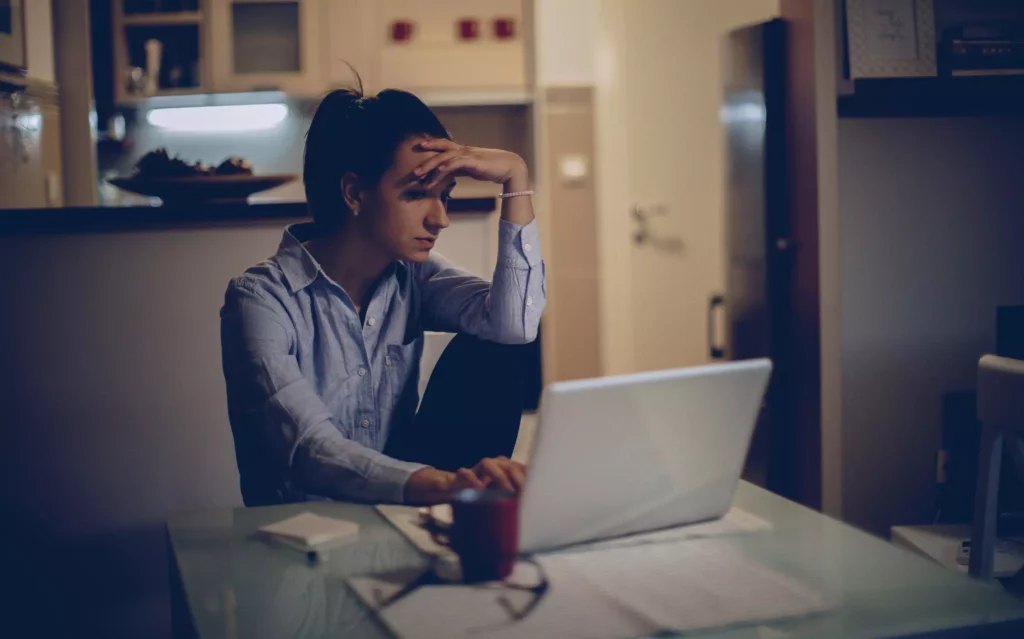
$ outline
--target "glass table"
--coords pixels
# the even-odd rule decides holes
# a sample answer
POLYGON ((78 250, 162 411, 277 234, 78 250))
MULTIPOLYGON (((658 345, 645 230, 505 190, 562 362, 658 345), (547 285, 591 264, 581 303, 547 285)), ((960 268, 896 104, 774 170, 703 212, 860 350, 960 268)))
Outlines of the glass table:
MULTIPOLYGON (((370 506, 331 502, 315 502, 271 507, 230 509, 176 515, 167 522, 171 550, 172 600, 176 636, 306 638, 335 637, 390 637, 390 633, 348 587, 346 580, 352 576, 427 567, 429 561, 370 506), (304 511, 351 520, 360 525, 359 541, 329 551, 321 562, 312 562, 299 552, 265 541, 254 534, 261 526, 304 511)), ((1024 637, 1024 605, 997 586, 974 581, 875 537, 747 483, 741 481, 733 505, 772 523, 769 531, 720 538, 751 559, 834 595, 842 606, 824 615, 686 635, 722 638, 805 637, 982 636, 1024 637)))

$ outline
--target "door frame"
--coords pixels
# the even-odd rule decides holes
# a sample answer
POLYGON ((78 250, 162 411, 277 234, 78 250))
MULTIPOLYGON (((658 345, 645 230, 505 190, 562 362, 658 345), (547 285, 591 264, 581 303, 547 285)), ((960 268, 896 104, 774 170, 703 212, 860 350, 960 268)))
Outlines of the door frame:
POLYGON ((616 78, 627 71, 622 68, 619 46, 624 39, 626 2, 622 0, 600 0, 596 42, 595 143, 600 161, 596 169, 596 179, 600 289, 601 329, 600 349, 603 375, 623 374, 635 371, 634 360, 632 298, 631 234, 633 225, 630 215, 631 199, 628 182, 624 178, 628 173, 628 139, 624 128, 613 124, 625 117, 627 97, 617 90, 616 78))
MULTIPOLYGON (((795 499, 834 515, 842 515, 841 355, 839 325, 838 193, 836 79, 841 76, 836 58, 836 22, 839 16, 834 1, 780 0, 778 15, 791 23, 787 65, 787 126, 789 209, 792 234, 801 247, 792 285, 796 302, 796 329, 808 338, 796 359, 795 374, 811 388, 796 408, 793 434, 801 441, 795 456, 801 488, 795 499)), ((628 0, 601 0, 596 41, 596 141, 598 162, 596 177, 601 289, 601 358, 604 375, 634 372, 631 252, 631 192, 623 176, 628 175, 628 141, 624 129, 613 125, 625 115, 629 97, 615 91, 617 76, 628 71, 622 68, 618 49, 625 37, 624 19, 628 0)))
MULTIPOLYGON (((627 38, 626 13, 635 4, 629 0, 597 0, 599 4, 595 62, 596 89, 595 98, 596 124, 595 139, 599 161, 596 172, 600 290, 601 360, 604 375, 635 372, 640 362, 636 362, 633 275, 632 253, 634 249, 632 239, 636 224, 630 214, 636 204, 651 204, 637 201, 628 181, 630 148, 626 128, 616 124, 628 117, 631 96, 617 89, 621 84, 620 78, 632 71, 623 67, 623 56, 620 48, 627 38)), ((721 259, 719 267, 716 289, 720 288, 725 278, 725 260, 721 259)), ((707 331, 701 330, 702 340, 707 331)), ((724 221, 724 203, 721 212, 724 221)))

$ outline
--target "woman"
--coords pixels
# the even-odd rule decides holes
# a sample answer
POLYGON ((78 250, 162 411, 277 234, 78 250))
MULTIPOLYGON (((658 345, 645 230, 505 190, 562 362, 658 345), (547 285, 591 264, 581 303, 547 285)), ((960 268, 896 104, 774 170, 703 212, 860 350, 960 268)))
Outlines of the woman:
POLYGON ((245 503, 251 505, 320 498, 429 504, 445 501, 455 489, 493 485, 515 491, 522 487, 525 468, 509 460, 522 406, 520 345, 535 340, 545 299, 545 284, 525 162, 512 152, 456 145, 431 110, 412 94, 391 89, 369 97, 348 90, 331 92, 319 105, 307 133, 303 178, 313 223, 289 226, 275 255, 230 282, 222 311, 222 348, 231 422, 245 503), (491 283, 462 271, 431 251, 438 236, 449 224, 446 205, 457 175, 503 184, 498 259, 491 283), (425 329, 459 333, 439 362, 417 415, 417 379, 425 329))

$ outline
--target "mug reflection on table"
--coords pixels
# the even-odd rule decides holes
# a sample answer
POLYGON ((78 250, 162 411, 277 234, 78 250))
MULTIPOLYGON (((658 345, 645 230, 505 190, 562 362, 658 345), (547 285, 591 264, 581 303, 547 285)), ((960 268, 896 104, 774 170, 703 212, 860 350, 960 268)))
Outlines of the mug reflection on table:
MULTIPOLYGON (((489 488, 463 490, 456 493, 451 502, 452 522, 442 521, 428 510, 421 524, 438 544, 449 547, 458 555, 461 568, 461 583, 499 591, 496 601, 508 616, 504 623, 521 621, 531 614, 548 592, 549 583, 542 565, 531 557, 518 557, 518 521, 519 499, 517 493, 489 488), (512 595, 517 592, 528 595, 526 601, 512 595)), ((406 583, 396 592, 386 597, 378 591, 375 596, 375 609, 380 613, 425 586, 453 585, 453 579, 442 558, 435 558, 430 568, 406 583)))

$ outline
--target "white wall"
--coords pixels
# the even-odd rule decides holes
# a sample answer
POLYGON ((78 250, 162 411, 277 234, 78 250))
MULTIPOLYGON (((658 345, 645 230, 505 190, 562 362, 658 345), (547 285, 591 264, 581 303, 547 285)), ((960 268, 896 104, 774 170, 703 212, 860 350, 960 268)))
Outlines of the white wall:
POLYGON ((98 182, 94 100, 93 87, 90 5, 79 0, 53 0, 55 41, 59 43, 55 52, 55 70, 60 91, 60 157, 63 176, 63 205, 83 207, 96 206, 98 201, 98 182))
POLYGON ((842 281, 842 378, 844 518, 883 535, 892 524, 930 520, 934 499, 935 457, 941 434, 941 399, 944 392, 973 389, 978 356, 995 348, 995 306, 1005 304, 1024 304, 1024 188, 1020 179, 1024 174, 1024 119, 941 119, 843 120, 839 124, 842 281))
POLYGON ((55 82, 54 63, 54 42, 52 22, 51 4, 49 0, 22 0, 25 22, 27 67, 29 77, 51 83, 55 82))

